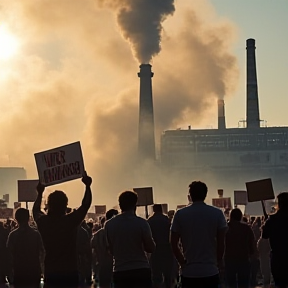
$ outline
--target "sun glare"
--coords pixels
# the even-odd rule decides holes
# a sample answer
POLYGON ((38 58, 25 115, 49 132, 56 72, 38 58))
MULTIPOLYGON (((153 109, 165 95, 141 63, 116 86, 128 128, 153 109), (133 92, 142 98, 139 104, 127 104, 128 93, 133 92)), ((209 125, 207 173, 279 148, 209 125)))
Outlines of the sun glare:
POLYGON ((2 25, 0 25, 0 60, 7 60, 13 56, 14 55, 15 55, 18 49, 19 44, 17 39, 14 35, 10 33, 6 26, 2 25))

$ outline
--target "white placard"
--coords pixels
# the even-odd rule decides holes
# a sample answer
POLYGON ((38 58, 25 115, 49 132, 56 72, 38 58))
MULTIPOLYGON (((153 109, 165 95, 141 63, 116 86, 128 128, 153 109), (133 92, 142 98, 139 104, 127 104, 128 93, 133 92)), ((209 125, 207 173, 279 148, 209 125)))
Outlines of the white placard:
POLYGON ((247 191, 234 191, 234 205, 247 205, 248 201, 247 195, 247 191))
POLYGON ((18 180, 18 202, 33 202, 36 200, 37 196, 37 186, 39 182, 39 180, 18 180))
POLYGON ((45 151, 35 154, 36 164, 40 181, 43 185, 48 186, 57 184, 76 179, 83 177, 84 171, 85 171, 81 147, 79 141, 74 143, 70 144, 45 151))

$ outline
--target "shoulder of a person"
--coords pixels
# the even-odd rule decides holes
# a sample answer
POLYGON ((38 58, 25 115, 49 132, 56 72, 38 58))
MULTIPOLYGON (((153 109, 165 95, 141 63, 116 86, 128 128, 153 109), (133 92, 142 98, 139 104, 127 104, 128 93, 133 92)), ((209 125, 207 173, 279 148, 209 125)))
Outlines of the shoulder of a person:
POLYGON ((93 237, 97 237, 103 233, 105 232, 104 228, 101 228, 97 231, 96 232, 93 237))
POLYGON ((16 229, 12 231, 9 233, 8 234, 8 238, 9 236, 10 240, 14 238, 15 236, 16 238, 19 233, 18 230, 20 228, 16 228, 16 229))

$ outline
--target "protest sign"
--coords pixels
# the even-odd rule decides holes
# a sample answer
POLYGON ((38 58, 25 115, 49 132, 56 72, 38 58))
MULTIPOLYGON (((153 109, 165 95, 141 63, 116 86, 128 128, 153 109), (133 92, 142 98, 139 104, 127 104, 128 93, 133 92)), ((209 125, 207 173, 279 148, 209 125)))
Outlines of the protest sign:
POLYGON ((4 194, 3 196, 3 200, 7 203, 9 203, 9 194, 4 194))
POLYGON ((247 191, 240 191, 236 190, 238 191, 234 191, 234 205, 246 205, 248 202, 247 195, 247 191))
POLYGON ((187 207, 187 205, 177 205, 176 210, 178 210, 182 208, 187 207))
POLYGON ((224 193, 224 190, 222 189, 218 189, 217 192, 219 197, 223 197, 224 193))
POLYGON ((43 185, 48 186, 61 183, 72 180, 80 178, 83 176, 85 170, 80 142, 77 142, 70 144, 42 152, 34 154, 39 177, 40 180, 43 185))
POLYGON ((154 204, 153 197, 153 188, 151 187, 144 187, 140 188, 133 188, 133 191, 137 193, 138 197, 137 206, 145 206, 152 205, 154 204))
POLYGON ((86 216, 87 219, 88 217, 88 221, 90 219, 96 220, 96 214, 91 212, 88 212, 86 216))
POLYGON ((98 215, 105 215, 106 213, 106 205, 95 205, 95 214, 98 215))
POLYGON ((212 201, 212 205, 219 208, 230 209, 232 209, 231 198, 229 197, 225 197, 227 198, 213 198, 212 201))
MULTIPOLYGON (((264 212, 260 201, 256 202, 249 202, 245 207, 245 209, 244 214, 250 216, 263 216, 264 212)), ((265 203, 266 210, 268 214, 272 212, 274 207, 276 206, 276 203, 272 200, 266 200, 265 203)))
POLYGON ((271 179, 269 178, 270 179, 256 180, 258 181, 248 182, 246 183, 248 202, 253 202, 265 200, 275 199, 275 197, 271 179))
POLYGON ((37 187, 39 180, 18 180, 18 202, 35 202, 36 199, 38 194, 37 193, 37 187))
POLYGON ((11 208, 3 208, 1 209, 0 210, 0 219, 14 218, 13 217, 13 209, 11 208))
POLYGON ((21 208, 21 203, 19 202, 14 202, 14 209, 17 210, 19 208, 21 208))
POLYGON ((168 204, 161 204, 162 208, 163 215, 164 214, 168 214, 168 204))

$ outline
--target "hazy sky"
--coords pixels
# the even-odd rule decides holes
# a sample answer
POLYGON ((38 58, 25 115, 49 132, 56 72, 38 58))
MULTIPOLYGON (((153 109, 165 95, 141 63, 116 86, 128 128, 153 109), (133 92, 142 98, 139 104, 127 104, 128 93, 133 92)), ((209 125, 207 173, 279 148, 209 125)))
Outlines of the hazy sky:
MULTIPOLYGON (((118 192, 124 189, 150 184, 135 167, 137 140, 139 80, 137 76, 140 61, 147 61, 152 57, 153 73, 153 87, 157 146, 162 130, 180 127, 217 127, 217 98, 224 98, 226 105, 226 122, 228 127, 237 127, 238 121, 245 118, 246 72, 246 38, 256 39, 256 55, 260 104, 260 117, 270 125, 288 125, 286 109, 286 96, 288 89, 288 34, 287 0, 243 0, 239 1, 223 0, 181 0, 157 1, 157 9, 148 18, 157 26, 141 25, 145 19, 140 11, 152 9, 141 1, 77 0, 2 0, 0 7, 0 126, 1 135, 0 150, 0 166, 25 166, 29 178, 37 177, 33 153, 81 140, 87 170, 94 180, 93 188, 97 196, 94 204, 114 203, 118 192)), ((73 206, 77 206, 81 198, 74 191, 83 191, 79 180, 65 184, 73 206)))
POLYGON ((252 1, 246 0, 240 1, 218 0, 209 0, 216 10, 218 16, 229 18, 237 26, 238 32, 238 38, 235 44, 234 52, 238 59, 240 68, 240 76, 238 89, 226 102, 227 125, 231 127, 237 126, 238 119, 245 118, 245 111, 246 107, 245 98, 246 57, 245 44, 246 39, 253 38, 256 40, 256 53, 258 84, 258 89, 260 105, 260 116, 262 120, 266 120, 269 126, 288 126, 287 107, 287 99, 288 83, 287 79, 288 71, 288 55, 287 51, 288 43, 288 19, 287 15, 288 9, 288 1, 284 0, 273 1, 265 0, 256 0, 252 1))

